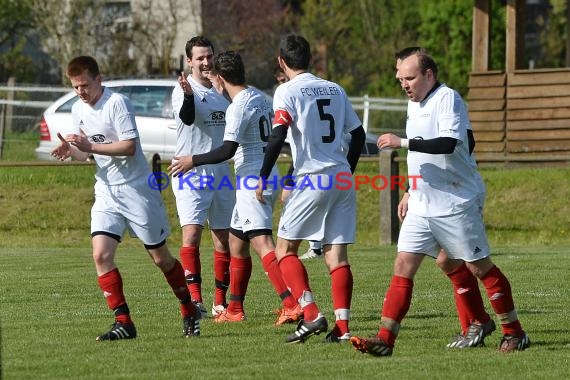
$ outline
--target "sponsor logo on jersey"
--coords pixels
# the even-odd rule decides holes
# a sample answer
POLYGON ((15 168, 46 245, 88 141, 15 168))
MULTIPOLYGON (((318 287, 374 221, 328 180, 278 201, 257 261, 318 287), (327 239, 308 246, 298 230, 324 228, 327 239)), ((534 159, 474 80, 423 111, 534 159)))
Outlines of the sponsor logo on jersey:
POLYGON ((222 111, 215 111, 210 114, 210 119, 215 121, 220 120, 224 120, 225 118, 225 113, 222 111))
POLYGON ((105 143, 105 136, 102 134, 97 134, 89 137, 89 138, 91 141, 91 142, 99 144, 105 143))

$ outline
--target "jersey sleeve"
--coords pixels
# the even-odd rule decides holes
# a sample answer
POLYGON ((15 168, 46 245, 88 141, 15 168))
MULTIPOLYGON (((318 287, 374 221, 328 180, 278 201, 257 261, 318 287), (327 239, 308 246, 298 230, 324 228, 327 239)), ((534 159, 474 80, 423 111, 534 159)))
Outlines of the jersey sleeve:
POLYGON ((273 124, 273 128, 279 125, 282 125, 288 128, 293 122, 294 115, 292 113, 292 107, 289 107, 285 100, 287 91, 287 87, 282 85, 278 87, 274 95, 273 102, 274 117, 273 124))
POLYGON ((344 91, 344 89, 342 89, 345 96, 345 117, 344 132, 345 134, 349 133, 357 128, 363 124, 354 110, 352 104, 349 99, 347 95, 344 91))
POLYGON ((465 127, 462 126, 461 118, 462 114, 461 110, 462 102, 452 90, 444 93, 440 99, 438 114, 438 137, 450 137, 461 141, 466 132, 465 127))
POLYGON ((240 111, 238 106, 237 108, 234 103, 231 103, 229 107, 227 108, 225 122, 226 122, 223 139, 225 141, 230 141, 240 143, 242 135, 241 128, 243 116, 243 112, 240 111))
POLYGON ((135 117, 134 109, 129 99, 124 96, 119 95, 114 105, 114 128, 116 129, 118 138, 121 141, 134 139, 139 137, 135 117))
POLYGON ((79 100, 73 104, 72 109, 71 115, 72 117, 72 130, 68 131, 65 132, 67 133, 73 133, 78 134, 80 133, 81 117, 81 111, 83 104, 80 100, 79 100))

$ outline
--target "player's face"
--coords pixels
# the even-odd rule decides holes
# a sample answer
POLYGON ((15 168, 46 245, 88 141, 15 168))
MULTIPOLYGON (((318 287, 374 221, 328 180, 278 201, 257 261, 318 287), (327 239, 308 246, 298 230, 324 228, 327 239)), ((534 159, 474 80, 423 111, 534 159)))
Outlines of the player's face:
POLYGON ((187 60, 192 69, 192 74, 193 78, 201 82, 209 81, 208 77, 213 68, 214 60, 214 55, 211 47, 194 46, 192 49, 192 57, 187 60))
POLYGON ((424 73, 422 73, 419 64, 419 60, 416 55, 412 55, 402 60, 398 59, 396 63, 396 78, 410 100, 414 102, 419 102, 423 100, 431 89, 435 83, 433 73, 429 69, 424 73))
POLYGON ((280 84, 284 83, 288 81, 288 79, 283 72, 280 72, 275 75, 275 79, 278 84, 280 84))
POLYGON ((82 71, 84 72, 80 75, 69 77, 72 86, 76 93, 83 102, 93 106, 101 98, 102 92, 101 76, 99 74, 94 78, 91 77, 87 71, 82 71))

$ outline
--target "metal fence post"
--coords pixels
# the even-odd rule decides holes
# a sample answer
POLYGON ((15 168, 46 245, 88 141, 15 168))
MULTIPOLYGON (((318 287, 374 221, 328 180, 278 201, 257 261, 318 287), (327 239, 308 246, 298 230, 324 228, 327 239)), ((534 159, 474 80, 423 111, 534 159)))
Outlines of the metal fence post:
POLYGON ((362 124, 365 131, 366 132, 368 132, 370 105, 369 97, 366 93, 363 98, 364 99, 363 104, 364 109, 363 112, 363 120, 362 124))
POLYGON ((152 158, 152 171, 155 176, 157 188, 161 191, 162 191, 162 180, 161 171, 162 173, 161 166, 161 159, 159 154, 155 153, 152 158))
POLYGON ((399 186, 392 186, 392 179, 399 175, 399 166, 395 159, 399 155, 396 150, 385 149, 380 151, 379 158, 379 174, 384 177, 389 185, 385 190, 380 191, 380 244, 393 244, 397 242, 399 230, 399 222, 397 214, 397 206, 399 202, 399 186))
MULTIPOLYGON (((12 132, 13 130, 13 104, 7 104, 5 110, 5 126, 4 124, 5 131, 12 132)), ((15 93, 14 89, 7 92, 7 101, 14 101, 15 93)), ((13 88, 16 82, 14 77, 10 77, 7 82, 7 86, 13 88)))

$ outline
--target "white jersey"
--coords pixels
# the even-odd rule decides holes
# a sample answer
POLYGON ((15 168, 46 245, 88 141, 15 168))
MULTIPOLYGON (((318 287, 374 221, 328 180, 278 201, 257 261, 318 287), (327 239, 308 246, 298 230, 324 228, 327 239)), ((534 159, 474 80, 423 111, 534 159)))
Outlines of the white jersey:
MULTIPOLYGON (((222 145, 225 125, 225 115, 229 102, 225 97, 221 95, 213 88, 207 88, 196 81, 189 75, 187 79, 191 86, 194 94, 195 110, 195 117, 194 122, 191 126, 184 124, 178 116, 184 100, 184 92, 180 86, 176 85, 173 91, 172 96, 173 113, 177 124, 177 144, 175 154, 177 156, 183 156, 199 154, 208 152, 217 147, 222 145)), ((203 175, 209 174, 209 168, 212 165, 204 165, 199 168, 203 175)), ((227 165, 227 163, 221 163, 215 165, 227 165)))
POLYGON ((271 131, 271 124, 273 117, 273 112, 270 104, 265 95, 258 90, 251 87, 248 87, 237 94, 233 99, 226 112, 226 125, 224 137, 224 141, 228 141, 237 142, 239 145, 234 156, 234 162, 236 175, 243 177, 250 175, 258 175, 263 163, 264 153, 271 131))
POLYGON ((343 88, 337 84, 317 77, 309 73, 302 73, 277 88, 274 96, 273 107, 275 114, 274 125, 289 125, 290 131, 290 142, 295 176, 318 173, 329 167, 338 166, 340 171, 351 171, 343 147, 343 135, 357 128, 362 124, 352 107, 343 88))
POLYGON ((72 122, 78 133, 82 130, 87 135, 90 142, 97 144, 107 144, 120 141, 135 139, 136 143, 136 150, 133 156, 113 156, 94 154, 93 156, 97 165, 96 180, 106 185, 121 185, 142 178, 146 179, 151 173, 148 164, 142 151, 135 119, 134 109, 129 99, 125 96, 114 92, 104 86, 102 96, 94 106, 77 100, 72 107, 72 122))
POLYGON ((452 215, 467 209, 477 199, 484 197, 485 186, 478 172, 474 158, 470 155, 467 132, 470 127, 467 110, 461 96, 454 90, 442 84, 422 102, 408 102, 407 114, 406 133, 408 139, 419 139, 426 140, 441 137, 449 137, 459 140, 452 154, 430 154, 413 151, 408 151, 407 162, 410 188, 409 192, 410 196, 408 210, 418 215, 426 217, 452 215), (422 176, 415 181, 414 187, 414 176, 422 176))

